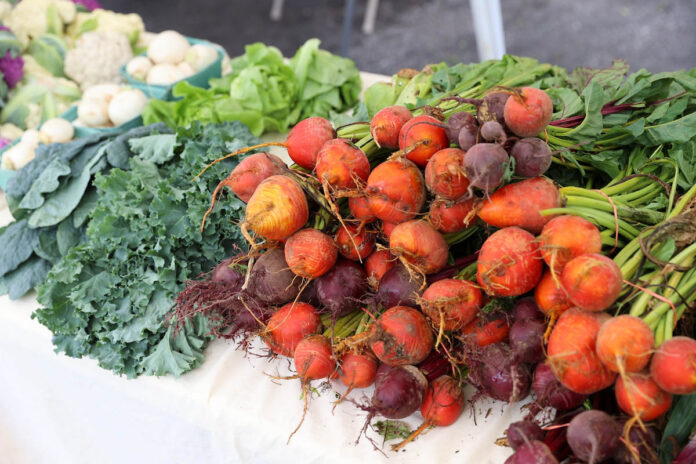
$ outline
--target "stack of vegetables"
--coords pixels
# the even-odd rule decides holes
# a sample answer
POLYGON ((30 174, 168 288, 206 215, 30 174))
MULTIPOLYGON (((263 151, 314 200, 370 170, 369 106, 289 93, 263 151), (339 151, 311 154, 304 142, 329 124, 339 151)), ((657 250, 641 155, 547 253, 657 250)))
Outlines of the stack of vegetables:
POLYGON ((110 82, 120 82, 119 68, 133 56, 147 37, 142 19, 137 14, 122 14, 102 9, 97 2, 75 2, 60 0, 25 0, 13 6, 3 1, 0 5, 0 21, 17 37, 17 48, 21 55, 17 78, 12 78, 15 82, 0 115, 1 128, 0 136, 13 140, 21 136, 23 130, 37 128, 40 124, 65 112, 81 95, 81 91, 92 85, 110 82))
MULTIPOLYGON (((24 164, 8 182, 5 192, 15 222, 0 229, 0 292, 15 300, 37 286, 42 307, 35 316, 53 331, 57 349, 75 357, 92 356, 105 368, 132 377, 145 373, 179 375, 197 366, 203 359, 203 350, 208 340, 207 322, 200 317, 186 323, 185 331, 175 334, 164 320, 185 280, 207 271, 219 258, 244 245, 240 230, 228 219, 242 215, 242 203, 230 204, 210 217, 217 229, 201 233, 197 226, 208 205, 208 192, 223 174, 236 166, 237 159, 222 163, 195 182, 189 182, 203 164, 217 153, 258 142, 240 122, 204 123, 196 122, 168 129, 162 122, 131 128, 145 101, 139 90, 123 88, 117 84, 107 83, 86 87, 74 126, 63 119, 45 121, 40 131, 29 129, 12 149, 22 154, 30 150, 32 156, 21 156, 24 164), (91 132, 79 130, 80 120, 94 127, 91 132)), ((310 50, 309 61, 328 55, 324 50, 310 50)), ((258 97, 270 101, 273 90, 260 88, 258 97)), ((346 110, 346 102, 339 101, 336 110, 346 110)), ((347 62, 342 58, 335 62, 344 67, 347 62)), ((338 89, 339 82, 328 87, 338 89)))
MULTIPOLYGON (((348 389, 343 396, 367 413, 364 434, 375 416, 386 438, 396 421, 420 410, 424 423, 414 431, 401 431, 400 450, 428 427, 452 425, 465 407, 464 384, 474 385, 479 395, 511 403, 533 397, 525 420, 509 426, 504 441, 516 450, 509 463, 580 461, 670 462, 696 428, 696 345, 692 313, 696 296, 696 70, 651 74, 643 69, 627 76, 628 64, 618 61, 602 71, 580 68, 572 72, 513 55, 479 64, 431 65, 421 71, 406 70, 366 90, 365 101, 356 106, 361 80, 353 62, 318 49, 319 41, 312 38, 287 62, 276 48, 257 43, 229 63, 230 72, 203 89, 181 81, 172 90, 178 101, 146 101, 140 92, 120 93, 132 106, 115 99, 121 67, 148 82, 168 84, 210 62, 213 51, 191 47, 183 36, 168 30, 153 41, 138 16, 108 12, 87 1, 25 0, 13 6, 0 1, 0 95, 3 99, 0 136, 20 140, 8 160, 22 168, 7 186, 8 202, 17 221, 0 230, 0 290, 15 298, 38 286, 41 308, 33 316, 53 331, 56 349, 74 357, 89 356, 120 375, 179 375, 199 365, 211 336, 236 339, 245 349, 259 335, 274 356, 293 357, 307 412, 312 380, 337 377, 348 389), (71 141, 73 133, 54 119, 85 93, 80 119, 115 130, 71 141), (260 144, 255 135, 292 128, 284 143, 260 144), (282 145, 296 165, 289 167, 273 154, 259 151, 269 145, 282 145), (352 389, 375 386, 369 405, 353 399, 352 389), (142 113, 146 127, 115 128, 142 113), (107 98, 93 106, 92 91, 107 98), (221 197, 227 187, 237 196, 221 197)), ((694 438, 676 462, 694 462, 694 438)))
POLYGON ((205 176, 191 182, 202 161, 212 159, 211 152, 237 148, 257 141, 242 124, 235 122, 216 125, 195 124, 172 133, 162 125, 137 128, 114 139, 96 152, 111 165, 111 169, 95 175, 89 206, 82 209, 88 220, 79 230, 76 243, 55 260, 46 280, 38 289, 38 299, 43 307, 35 313, 38 320, 52 330, 57 349, 75 357, 89 356, 97 359, 102 367, 133 377, 147 372, 161 375, 171 373, 178 375, 200 364, 208 340, 205 320, 198 318, 188 321, 185 328, 175 335, 164 319, 183 281, 206 271, 220 256, 231 253, 241 241, 241 233, 229 219, 240 215, 242 202, 231 202, 209 217, 217 230, 199 231, 199 220, 207 207, 207 191, 215 185, 217 177, 235 166, 235 160, 219 164, 205 176))
POLYGON ((200 89, 185 82, 177 83, 172 92, 178 101, 152 100, 145 109, 143 116, 145 124, 162 121, 171 127, 185 126, 194 121, 217 123, 232 120, 238 120, 247 125, 253 134, 258 136, 265 132, 285 132, 302 118, 310 116, 328 116, 346 111, 357 103, 361 85, 359 73, 352 60, 334 55, 319 48, 320 40, 310 38, 286 64, 278 49, 259 43, 247 45, 245 54, 230 60, 230 72, 220 79, 210 79, 210 89, 200 89))
MULTIPOLYGON (((534 390, 534 402, 525 421, 510 426, 507 442, 516 449, 509 463, 558 462, 572 454, 583 461, 656 462, 661 422, 653 422, 670 411, 673 396, 696 393, 696 340, 673 332, 694 336, 688 320, 680 319, 694 302, 694 219, 696 188, 689 186, 694 160, 682 152, 693 147, 695 81, 686 71, 652 76, 641 70, 624 81, 621 62, 583 82, 583 89, 543 87, 573 80, 558 69, 510 56, 501 61, 394 76, 402 93, 416 82, 415 106, 392 105, 403 96, 393 87, 377 86, 366 94, 380 96, 356 111, 357 118, 373 112, 371 119, 334 129, 326 118, 304 118, 290 132, 284 143, 253 146, 228 154, 221 161, 272 145, 282 145, 296 164, 289 168, 269 152, 249 155, 217 185, 200 230, 211 228, 206 217, 216 212, 225 186, 247 205, 241 229, 251 249, 222 261, 205 280, 191 281, 177 299, 175 315, 178 325, 204 314, 213 334, 247 344, 258 334, 275 355, 292 357, 307 400, 311 380, 338 377, 350 390, 375 384, 371 404, 359 406, 373 416, 399 420, 420 409, 424 423, 393 448, 400 449, 428 427, 452 425, 464 408, 463 383, 473 384, 481 395, 508 402, 522 401, 534 390), (489 80, 503 69, 531 66, 534 72, 489 80)), ((689 417, 683 409, 670 412, 672 427, 689 417)), ((663 434, 662 457, 669 456, 669 430, 663 434)), ((692 411, 694 397, 685 396, 682 404, 692 411)))

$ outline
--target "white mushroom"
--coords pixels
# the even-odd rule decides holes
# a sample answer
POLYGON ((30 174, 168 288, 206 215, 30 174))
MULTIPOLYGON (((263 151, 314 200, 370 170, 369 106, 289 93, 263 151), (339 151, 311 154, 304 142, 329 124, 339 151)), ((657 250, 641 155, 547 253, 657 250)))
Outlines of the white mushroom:
POLYGON ((126 89, 116 95, 111 101, 108 106, 108 117, 115 126, 119 126, 142 114, 143 109, 147 103, 147 98, 143 92, 137 89, 126 89))
POLYGON ((178 32, 172 30, 168 30, 162 32, 155 37, 149 45, 147 53, 148 58, 152 60, 154 64, 177 64, 184 61, 186 54, 190 47, 190 45, 186 38, 178 32))

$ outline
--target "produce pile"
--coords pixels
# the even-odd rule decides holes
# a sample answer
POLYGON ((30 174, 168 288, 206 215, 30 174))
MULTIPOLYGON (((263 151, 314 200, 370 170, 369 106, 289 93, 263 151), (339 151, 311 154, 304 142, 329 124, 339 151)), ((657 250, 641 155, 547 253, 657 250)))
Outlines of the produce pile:
MULTIPOLYGON (((465 408, 464 384, 472 384, 481 395, 510 403, 531 399, 524 421, 509 425, 504 442, 515 449, 508 463, 601 462, 671 462, 696 426, 696 343, 691 309, 696 298, 696 188, 693 184, 696 79, 686 71, 651 75, 642 70, 627 77, 623 62, 604 70, 577 69, 574 74, 524 58, 509 58, 468 66, 433 66, 421 72, 401 71, 390 85, 379 84, 367 90, 364 104, 356 109, 350 122, 337 128, 319 116, 301 120, 282 143, 260 144, 226 154, 211 164, 248 155, 213 189, 211 206, 202 218, 201 231, 215 227, 208 219, 231 200, 247 203, 241 229, 250 247, 223 260, 204 279, 189 281, 177 298, 172 323, 181 328, 193 317, 206 317, 211 335, 235 340, 245 349, 257 335, 268 345, 270 357, 290 357, 302 386, 306 414, 314 380, 337 378, 349 389, 339 402, 349 403, 368 413, 362 434, 377 415, 376 431, 420 410, 423 426, 403 434, 392 450, 400 450, 427 428, 452 425, 465 408), (269 146, 282 146, 295 164, 289 167, 269 152, 247 154, 269 146), (350 391, 374 385, 371 401, 365 405, 350 391)), ((696 442, 690 442, 676 462, 691 462, 696 442)))
POLYGON ((696 458, 696 302, 696 69, 652 74, 617 61, 605 69, 578 68, 572 72, 528 58, 511 56, 476 64, 433 64, 422 70, 402 69, 389 82, 372 85, 358 102, 362 82, 354 62, 319 49, 319 41, 311 38, 287 61, 276 48, 255 42, 230 61, 219 47, 170 31, 148 34, 140 17, 105 11, 94 1, 24 0, 14 5, 0 1, 1 144, 16 143, 2 154, 2 168, 14 170, 5 191, 14 222, 0 229, 0 291, 16 299, 37 288, 40 307, 32 316, 52 331, 56 351, 98 359, 99 365, 123 376, 183 374, 203 363, 205 346, 217 336, 270 359, 291 358, 303 391, 304 413, 291 437, 299 431, 318 381, 332 378, 347 388, 336 405, 366 417, 356 434, 376 443, 372 429, 401 450, 428 428, 450 426, 481 397, 524 405, 524 420, 511 424, 499 442, 515 449, 508 463, 609 462, 693 462, 696 458), (283 143, 261 143, 261 133, 290 131, 283 143), (288 151, 292 167, 265 150, 270 145, 288 151), (413 431, 400 420, 420 411, 422 425, 413 431), (165 99, 152 99, 147 86, 162 86, 165 99), (56 117, 74 105, 75 121, 56 117), (370 387, 371 400, 354 391, 370 387))
POLYGON ((13 140, 21 136, 25 129, 35 129, 43 122, 59 116, 81 97, 82 91, 94 84, 120 83, 119 68, 143 48, 150 35, 146 33, 143 21, 137 14, 124 14, 102 9, 97 1, 25 0, 21 2, 0 2, 0 19, 3 36, 0 65, 5 80, 0 85, 0 94, 3 104, 0 114, 0 138, 13 140))
POLYGON ((233 120, 238 120, 247 125, 253 134, 258 136, 265 132, 285 132, 302 118, 313 116, 328 117, 352 107, 357 103, 361 85, 359 73, 352 60, 334 55, 319 48, 320 40, 310 38, 286 64, 278 49, 259 43, 247 45, 245 54, 230 60, 230 72, 221 78, 210 80, 210 89, 202 89, 181 81, 173 89, 173 96, 181 99, 177 101, 152 100, 143 113, 145 124, 162 121, 172 127, 189 125, 194 121, 216 123, 233 120))
MULTIPOLYGON (((200 167, 221 153, 259 142, 238 119, 248 121, 256 134, 286 128, 300 117, 345 111, 355 104, 362 84, 353 62, 320 49, 316 39, 307 42, 288 66, 276 49, 260 44, 249 45, 248 53, 230 62, 222 47, 172 31, 147 33, 140 16, 102 10, 98 3, 55 0, 26 0, 16 4, 0 2, 2 53, 6 55, 0 65, 9 93, 0 85, 0 97, 8 96, 1 113, 3 145, 13 144, 0 153, 2 185, 14 222, 0 229, 0 293, 16 299, 37 288, 42 308, 33 315, 53 332, 56 349, 71 356, 96 358, 101 366, 127 376, 181 374, 200 364, 208 337, 207 321, 199 317, 186 322, 184 330, 175 334, 166 317, 185 281, 203 274, 221 258, 246 246, 235 222, 243 213, 242 202, 229 203, 210 217, 217 231, 200 231, 198 225, 208 205, 208 193, 239 160, 228 160, 191 182, 200 167), (209 80, 217 84, 217 98, 238 105, 249 118, 227 114, 213 118, 198 114, 188 121, 168 126, 158 119, 144 126, 140 115, 147 104, 151 83, 166 90, 177 83, 197 94, 208 92, 209 80), (264 122, 250 124, 257 114, 264 122)), ((152 105, 166 107, 170 102, 157 100, 152 105)))

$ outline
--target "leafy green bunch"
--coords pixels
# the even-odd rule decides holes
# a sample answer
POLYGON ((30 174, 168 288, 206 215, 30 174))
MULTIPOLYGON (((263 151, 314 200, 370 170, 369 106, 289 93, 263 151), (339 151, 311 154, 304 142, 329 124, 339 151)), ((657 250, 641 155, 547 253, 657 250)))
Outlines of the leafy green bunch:
POLYGON ((198 365, 203 359, 202 349, 208 341, 205 320, 194 319, 176 333, 164 323, 174 299, 186 280, 197 277, 231 254, 243 241, 237 223, 243 212, 244 204, 234 197, 220 204, 208 218, 206 227, 202 232, 199 223, 210 203, 210 193, 238 162, 234 158, 214 165, 196 180, 190 181, 207 163, 225 153, 259 142, 240 122, 212 125, 195 123, 172 134, 155 134, 129 139, 128 144, 132 155, 127 169, 112 169, 107 175, 96 175, 97 201, 91 213, 85 242, 75 247, 52 268, 45 284, 39 287, 39 301, 43 307, 34 315, 55 334, 53 340, 57 350, 74 357, 88 356, 97 359, 102 367, 133 377, 143 373, 180 375, 198 365))

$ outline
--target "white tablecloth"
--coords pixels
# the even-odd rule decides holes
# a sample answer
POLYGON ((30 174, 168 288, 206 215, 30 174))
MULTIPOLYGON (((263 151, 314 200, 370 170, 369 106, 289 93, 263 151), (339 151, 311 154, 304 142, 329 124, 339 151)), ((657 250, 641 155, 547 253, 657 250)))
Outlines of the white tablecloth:
MULTIPOLYGON (((521 417, 519 407, 480 400, 467 408, 460 419, 450 427, 432 430, 397 454, 384 447, 386 458, 363 437, 358 445, 354 444, 366 415, 351 404, 340 405, 332 415, 330 402, 336 398, 330 390, 312 399, 304 425, 287 446, 286 440, 301 418, 302 410, 299 381, 272 381, 262 372, 286 374, 288 363, 245 356, 230 343, 214 341, 206 351, 206 359, 201 367, 177 379, 146 377, 130 380, 113 375, 89 359, 76 359, 54 354, 49 331, 30 317, 37 304, 33 293, 17 301, 10 301, 7 296, 0 297, 0 463, 102 464, 247 463, 328 463, 419 462, 496 464, 503 462, 512 451, 494 444, 509 424, 521 417)), ((0 198, 0 225, 11 220, 4 201, 0 198)), ((415 428, 422 419, 417 412, 407 421, 415 428)), ((362 74, 366 85, 384 76, 362 74)), ((334 387, 342 393, 343 387, 334 381, 334 387)), ((353 398, 361 398, 362 392, 353 392, 353 398)))
MULTIPOLYGON (((37 302, 33 294, 13 302, 0 296, 0 462, 16 464, 33 463, 107 464, 140 463, 320 463, 423 462, 502 463, 511 451, 493 444, 509 424, 520 416, 519 408, 496 402, 478 401, 474 407, 469 406, 457 423, 447 428, 435 429, 410 444, 398 455, 385 448, 386 458, 362 438, 358 446, 354 444, 365 415, 351 404, 342 404, 332 416, 330 402, 334 397, 330 390, 312 399, 304 424, 287 446, 287 439, 302 415, 299 381, 273 382, 262 372, 287 374, 287 362, 246 357, 231 344, 216 340, 206 351, 206 359, 201 367, 177 379, 146 377, 126 380, 98 367, 94 360, 70 358, 54 354, 48 330, 29 317, 37 302)), ((408 419, 414 427, 422 419, 418 413, 408 419)), ((361 392, 353 392, 354 398, 361 398, 361 392)))

